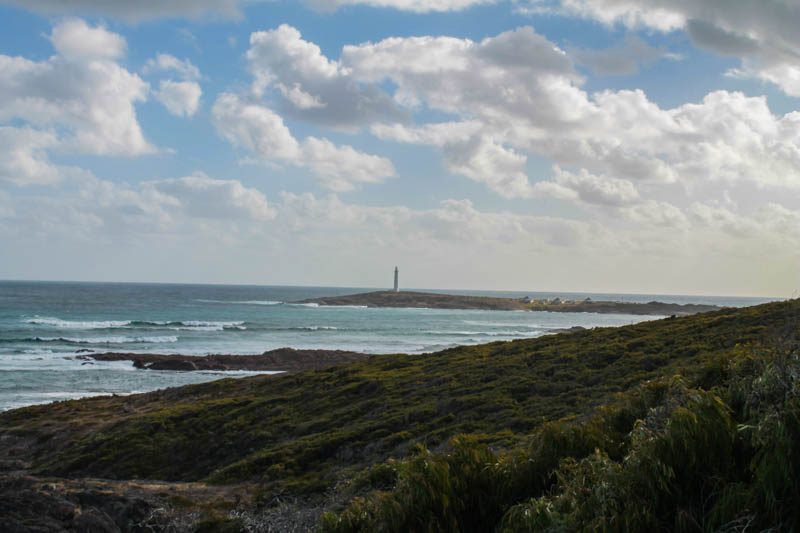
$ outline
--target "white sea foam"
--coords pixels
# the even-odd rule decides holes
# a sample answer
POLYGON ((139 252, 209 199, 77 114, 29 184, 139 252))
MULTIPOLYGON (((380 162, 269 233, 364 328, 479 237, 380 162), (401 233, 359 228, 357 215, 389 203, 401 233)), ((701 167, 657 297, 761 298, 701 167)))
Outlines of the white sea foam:
POLYGON ((210 321, 178 321, 174 322, 164 322, 163 324, 166 329, 178 331, 212 331, 235 330, 245 330, 247 329, 243 321, 220 322, 210 321))
POLYGON ((172 336, 130 337, 117 336, 113 337, 89 337, 85 338, 65 337, 36 337, 32 340, 39 342, 62 342, 76 344, 116 344, 139 343, 173 343, 178 342, 178 337, 172 336))
MULTIPOLYGON (((212 322, 205 320, 181 320, 181 324, 185 326, 218 326, 227 327, 240 326, 245 323, 241 320, 230 322, 212 322)), ((168 324, 174 324, 177 322, 168 322, 168 324)))
POLYGON ((524 337, 539 334, 539 331, 455 331, 433 330, 424 331, 424 333, 435 335, 467 336, 509 337, 524 337))
POLYGON ((522 327, 538 329, 547 329, 555 327, 564 327, 559 325, 551 326, 535 323, 526 323, 504 322, 481 321, 467 320, 462 320, 462 323, 475 326, 492 327, 522 327))
POLYGON ((289 303, 285 305, 304 307, 311 307, 316 308, 321 306, 317 303, 289 303))
POLYGON ((130 325, 132 321, 71 321, 48 317, 35 317, 24 319, 23 322, 31 324, 47 326, 63 329, 105 329, 122 327, 130 325))
POLYGON ((240 301, 218 300, 198 299, 194 301, 205 303, 232 304, 237 305, 263 305, 270 306, 283 304, 284 302, 280 301, 266 300, 250 300, 240 301))
POLYGON ((340 328, 333 326, 319 326, 314 325, 310 326, 301 326, 289 328, 291 330, 309 331, 330 330, 337 330, 340 328))
POLYGON ((244 321, 204 321, 196 320, 174 321, 150 320, 127 320, 121 321, 117 320, 101 321, 72 321, 49 317, 34 317, 22 320, 26 323, 62 329, 81 329, 85 330, 96 329, 116 329, 123 328, 127 329, 142 328, 163 328, 172 330, 199 331, 220 331, 227 329, 245 330, 244 321))

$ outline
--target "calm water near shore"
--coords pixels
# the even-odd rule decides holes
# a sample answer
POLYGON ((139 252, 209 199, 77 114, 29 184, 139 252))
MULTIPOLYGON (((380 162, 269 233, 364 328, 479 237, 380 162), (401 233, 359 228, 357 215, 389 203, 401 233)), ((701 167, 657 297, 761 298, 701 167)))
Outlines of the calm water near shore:
MULTIPOLYGON (((204 355, 212 353, 253 354, 280 347, 353 350, 368 353, 400 353, 419 354, 453 346, 540 336, 556 328, 622 325, 658 317, 572 313, 415 309, 373 309, 354 307, 321 307, 287 303, 303 299, 363 292, 376 289, 354 288, 30 282, 0 282, 0 410, 58 400, 102 394, 126 394, 234 376, 250 375, 245 372, 165 372, 136 370, 130 362, 91 363, 76 357, 81 351, 108 352, 174 353, 204 355)), ((732 306, 755 305, 769 299, 610 294, 473 291, 430 291, 488 296, 511 297, 593 299, 640 302, 655 301, 682 303, 701 303, 732 306)))

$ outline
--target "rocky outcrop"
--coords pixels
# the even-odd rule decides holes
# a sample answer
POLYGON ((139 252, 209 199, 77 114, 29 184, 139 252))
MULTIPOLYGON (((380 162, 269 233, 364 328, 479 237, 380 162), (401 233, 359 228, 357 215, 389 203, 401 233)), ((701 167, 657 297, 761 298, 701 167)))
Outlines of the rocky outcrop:
POLYGON ((290 348, 280 348, 264 352, 259 355, 234 355, 216 354, 205 356, 199 356, 164 354, 102 353, 81 354, 77 357, 89 360, 109 361, 131 360, 136 368, 147 370, 186 371, 227 371, 231 370, 296 372, 361 360, 369 358, 371 354, 338 350, 298 350, 290 348))

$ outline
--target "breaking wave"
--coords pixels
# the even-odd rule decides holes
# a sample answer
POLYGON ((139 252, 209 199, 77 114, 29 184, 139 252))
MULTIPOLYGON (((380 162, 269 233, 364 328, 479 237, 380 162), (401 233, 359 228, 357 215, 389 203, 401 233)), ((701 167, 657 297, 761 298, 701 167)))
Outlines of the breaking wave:
POLYGON ((196 320, 174 321, 130 320, 86 321, 70 321, 57 318, 41 317, 23 319, 23 322, 31 324, 51 327, 59 329, 81 329, 85 330, 96 329, 118 329, 141 328, 165 328, 173 330, 220 331, 226 329, 232 329, 245 330, 244 321, 202 321, 196 320))
POLYGON ((54 343, 77 344, 117 344, 140 343, 174 343, 178 342, 178 337, 174 336, 148 336, 134 337, 116 336, 114 337, 33 337, 18 339, 0 339, 1 343, 54 343))

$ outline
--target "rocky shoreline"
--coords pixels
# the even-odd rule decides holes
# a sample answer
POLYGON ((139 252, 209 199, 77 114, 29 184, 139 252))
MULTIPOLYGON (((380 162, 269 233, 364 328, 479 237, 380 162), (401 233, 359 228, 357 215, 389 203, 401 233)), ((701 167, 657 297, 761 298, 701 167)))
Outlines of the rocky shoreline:
POLYGON ((368 359, 372 354, 338 350, 301 350, 289 348, 280 348, 257 355, 237 355, 215 354, 204 356, 198 356, 171 354, 109 353, 82 353, 76 357, 90 361, 132 361, 136 368, 148 370, 193 371, 203 370, 212 371, 231 371, 235 370, 297 372, 368 359))
POLYGON ((644 303, 585 300, 564 300, 557 298, 546 300, 537 300, 526 297, 516 298, 501 298, 403 291, 399 292, 387 291, 376 291, 367 293, 330 297, 315 298, 293 303, 314 304, 325 306, 350 306, 451 309, 512 310, 524 311, 583 312, 609 314, 625 314, 663 316, 680 316, 722 309, 718 306, 698 304, 678 304, 653 301, 644 303))

